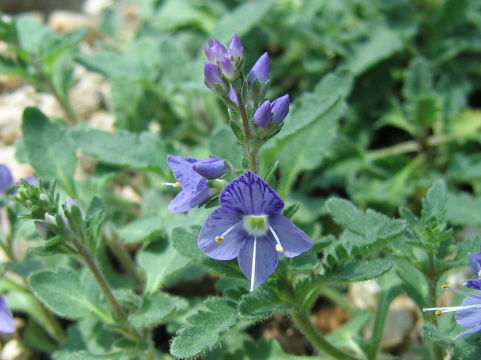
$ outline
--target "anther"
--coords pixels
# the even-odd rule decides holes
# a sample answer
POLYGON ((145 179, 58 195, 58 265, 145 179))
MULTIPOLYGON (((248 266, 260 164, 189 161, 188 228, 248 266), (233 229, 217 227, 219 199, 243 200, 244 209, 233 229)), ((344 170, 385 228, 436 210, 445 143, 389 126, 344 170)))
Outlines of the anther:
POLYGON ((479 270, 477 276, 478 274, 478 278, 481 278, 481 270, 479 270))
POLYGON ((216 236, 215 239, 216 242, 219 243, 223 241, 224 240, 224 236, 216 236))
POLYGON ((445 284, 440 287, 445 290, 448 289, 449 289, 449 285, 445 284))
POLYGON ((440 316, 444 313, 440 310, 438 310, 434 312, 436 316, 440 316))
POLYGON ((279 244, 276 244, 275 248, 277 252, 281 252, 280 253, 284 252, 284 248, 279 244))
POLYGON ((174 183, 173 187, 177 187, 177 188, 181 187, 181 183, 177 181, 177 182, 174 183))

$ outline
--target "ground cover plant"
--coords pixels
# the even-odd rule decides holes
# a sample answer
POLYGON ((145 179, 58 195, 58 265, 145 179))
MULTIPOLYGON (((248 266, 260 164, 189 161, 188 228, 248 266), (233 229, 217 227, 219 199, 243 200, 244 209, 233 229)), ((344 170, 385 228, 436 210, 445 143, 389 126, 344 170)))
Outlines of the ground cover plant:
POLYGON ((17 137, 0 136, 2 146, 15 148, 15 157, 0 161, 0 336, 3 346, 0 358, 13 359, 13 346, 21 358, 42 359, 297 359, 479 359, 481 326, 481 109, 481 2, 462 0, 350 0, 322 1, 269 0, 257 1, 134 0, 108 3, 78 25, 67 28, 28 15, 0 15, 0 66, 4 96, 27 89, 37 96, 49 96, 57 112, 41 104, 22 103, 17 137), (79 92, 84 79, 93 76, 101 85, 79 92), (29 164, 21 175, 11 164, 29 164), (79 106, 94 97, 93 109, 79 106))

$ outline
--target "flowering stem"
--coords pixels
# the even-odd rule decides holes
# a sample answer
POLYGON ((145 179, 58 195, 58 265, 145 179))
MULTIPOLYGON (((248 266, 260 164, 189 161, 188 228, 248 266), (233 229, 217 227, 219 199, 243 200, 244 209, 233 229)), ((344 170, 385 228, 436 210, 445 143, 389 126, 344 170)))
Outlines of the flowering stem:
MULTIPOLYGON (((431 251, 428 256, 428 272, 426 275, 428 281, 429 291, 429 301, 430 307, 436 307, 437 299, 437 286, 439 277, 436 273, 434 262, 434 255, 431 251)), ((444 356, 442 347, 435 343, 432 343, 432 349, 433 355, 435 359, 442 359, 444 356)), ((438 326, 437 319, 435 312, 430 312, 430 320, 432 324, 436 327, 438 326)))
POLYGON ((118 242, 116 238, 115 239, 110 231, 109 234, 106 234, 107 243, 112 251, 120 262, 125 271, 132 277, 136 284, 142 284, 143 282, 141 277, 140 277, 130 256, 126 249, 120 244, 118 242))
POLYGON ((325 353, 336 359, 341 360, 358 360, 357 358, 337 348, 332 345, 321 336, 318 331, 314 326, 307 315, 303 312, 299 311, 293 311, 291 315, 295 323, 298 328, 303 334, 311 343, 315 347, 325 353))
POLYGON ((249 168, 253 173, 257 173, 256 152, 251 146, 251 140, 252 138, 249 125, 249 121, 244 103, 240 91, 236 89, 236 95, 238 102, 243 125, 244 131, 246 138, 245 145, 248 158, 249 168))

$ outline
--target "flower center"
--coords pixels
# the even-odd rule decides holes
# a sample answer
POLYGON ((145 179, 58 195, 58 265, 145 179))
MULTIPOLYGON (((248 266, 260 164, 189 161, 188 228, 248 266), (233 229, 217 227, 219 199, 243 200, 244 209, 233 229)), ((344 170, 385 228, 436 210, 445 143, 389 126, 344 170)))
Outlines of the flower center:
POLYGON ((247 233, 251 235, 261 236, 266 234, 269 228, 268 219, 268 215, 244 215, 243 218, 243 226, 247 233))

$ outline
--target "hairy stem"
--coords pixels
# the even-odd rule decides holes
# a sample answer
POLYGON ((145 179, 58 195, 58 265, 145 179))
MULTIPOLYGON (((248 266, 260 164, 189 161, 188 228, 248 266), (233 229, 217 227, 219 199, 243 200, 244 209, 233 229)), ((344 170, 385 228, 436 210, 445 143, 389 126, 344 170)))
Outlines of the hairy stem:
POLYGON ((257 172, 256 152, 251 145, 251 141, 252 137, 249 125, 249 121, 246 110, 240 91, 236 91, 237 101, 238 99, 239 108, 242 120, 243 127, 246 138, 245 145, 248 158, 249 170, 255 173, 257 172))
POLYGON ((114 311, 116 315, 122 322, 126 322, 126 316, 113 294, 101 270, 97 265, 93 257, 83 245, 79 240, 73 237, 74 244, 79 254, 85 262, 87 266, 93 275, 114 311))
POLYGON ((124 269, 132 278, 136 284, 142 284, 143 282, 142 278, 139 275, 132 259, 126 249, 120 244, 119 244, 117 240, 109 234, 110 235, 106 235, 107 243, 111 250, 115 255, 122 265, 124 269))
POLYGON ((341 360, 358 360, 357 358, 337 348, 332 345, 320 335, 318 331, 311 322, 308 316, 303 312, 297 311, 293 311, 291 315, 297 327, 310 342, 314 347, 336 359, 341 360))
MULTIPOLYGON (((428 272, 426 275, 428 281, 429 293, 429 307, 436 307, 437 301, 437 286, 439 277, 436 273, 434 266, 434 254, 429 252, 428 259, 428 272)), ((435 343, 432 343, 432 350, 434 359, 442 359, 444 356, 444 352, 441 346, 435 343)), ((435 312, 430 312, 430 320, 432 324, 436 327, 438 326, 437 317, 435 312)))

